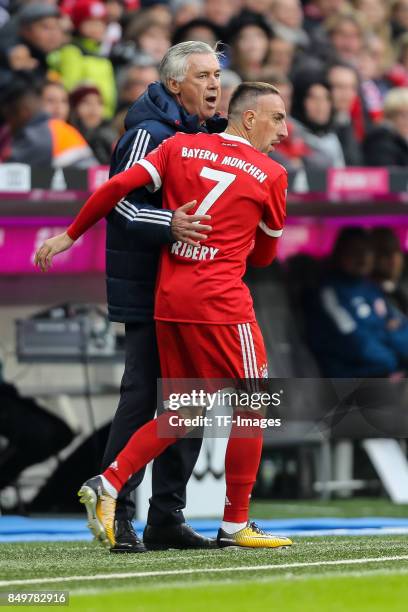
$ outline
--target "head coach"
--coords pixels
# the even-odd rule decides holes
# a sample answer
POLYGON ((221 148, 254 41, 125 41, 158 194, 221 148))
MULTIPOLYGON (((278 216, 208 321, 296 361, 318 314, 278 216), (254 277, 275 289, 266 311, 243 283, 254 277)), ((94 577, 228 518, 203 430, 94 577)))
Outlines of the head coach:
MULTIPOLYGON (((153 316, 154 295, 157 267, 161 246, 179 239, 194 245, 208 229, 203 218, 188 215, 188 204, 174 213, 162 208, 161 196, 143 189, 134 192, 118 203, 107 219, 107 295, 110 320, 125 323, 125 369, 121 385, 119 406, 113 420, 102 466, 105 470, 134 432, 153 417, 156 407, 157 379, 160 373, 153 316), (201 218, 201 224, 192 224, 201 218)), ((220 69, 217 54, 208 44, 201 42, 184 42, 169 48, 160 65, 160 82, 152 83, 147 90, 130 108, 125 120, 126 131, 117 144, 112 159, 110 176, 127 169, 176 132, 195 133, 201 131, 221 132, 225 126, 225 121, 214 116, 220 93, 220 69)), ((131 520, 136 509, 130 492, 142 482, 144 470, 131 477, 118 500, 115 525, 116 545, 111 552, 141 552, 147 549, 186 548, 208 548, 210 541, 197 533, 185 523, 183 512, 186 502, 186 485, 191 475, 200 450, 201 439, 185 439, 169 449, 153 463, 152 490, 147 525, 143 533, 144 545, 133 530, 131 520)))

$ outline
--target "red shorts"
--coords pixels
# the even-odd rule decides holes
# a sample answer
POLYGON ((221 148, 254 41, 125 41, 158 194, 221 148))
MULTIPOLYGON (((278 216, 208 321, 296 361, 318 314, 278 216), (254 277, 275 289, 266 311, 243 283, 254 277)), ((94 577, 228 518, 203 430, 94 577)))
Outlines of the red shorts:
POLYGON ((267 377, 267 360, 265 348, 261 332, 257 322, 226 325, 218 325, 156 321, 156 327, 161 369, 163 379, 183 379, 187 378, 206 379, 254 379, 267 377))

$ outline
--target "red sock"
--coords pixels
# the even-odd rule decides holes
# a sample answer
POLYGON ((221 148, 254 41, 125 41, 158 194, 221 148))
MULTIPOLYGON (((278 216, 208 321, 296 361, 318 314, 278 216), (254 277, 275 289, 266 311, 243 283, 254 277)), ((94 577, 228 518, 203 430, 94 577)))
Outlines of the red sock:
POLYGON ((124 448, 117 456, 114 462, 102 473, 118 492, 119 492, 129 478, 152 460, 159 455, 169 446, 175 442, 187 432, 180 426, 174 428, 169 425, 169 419, 173 414, 165 413, 147 423, 134 433, 124 448))
MULTIPOLYGON (((225 461, 226 485, 226 497, 223 520, 227 522, 242 523, 248 521, 250 496, 255 483, 261 456, 263 441, 262 431, 258 428, 250 428, 247 433, 248 437, 243 437, 242 427, 238 427, 234 424, 232 428, 227 447, 225 461)), ((249 415, 242 415, 246 417, 249 415)))

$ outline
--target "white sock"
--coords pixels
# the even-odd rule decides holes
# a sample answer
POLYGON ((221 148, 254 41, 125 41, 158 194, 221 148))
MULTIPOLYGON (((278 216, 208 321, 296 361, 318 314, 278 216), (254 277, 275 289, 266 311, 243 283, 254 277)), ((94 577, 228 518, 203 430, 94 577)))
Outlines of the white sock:
POLYGON ((105 490, 109 495, 115 499, 117 499, 118 495, 118 492, 108 480, 102 475, 100 475, 101 481, 102 479, 103 486, 105 490))
POLYGON ((233 534, 247 526, 247 522, 239 523, 222 521, 221 525, 221 529, 224 531, 228 534, 233 534))

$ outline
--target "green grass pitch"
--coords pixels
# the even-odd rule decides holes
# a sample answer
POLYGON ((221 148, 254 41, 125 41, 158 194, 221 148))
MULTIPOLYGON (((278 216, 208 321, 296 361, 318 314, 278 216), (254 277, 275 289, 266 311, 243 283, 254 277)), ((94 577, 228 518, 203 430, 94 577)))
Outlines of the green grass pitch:
MULTIPOLYGON (((6 543, 0 545, 0 591, 67 590, 71 593, 68 611, 173 612, 248 612, 252 610, 298 612, 406 612, 408 608, 408 535, 387 536, 369 536, 294 538, 294 547, 284 550, 252 550, 170 551, 131 555, 112 555, 93 542, 6 543)), ((393 514, 386 504, 375 508, 362 502, 359 506, 345 502, 330 504, 315 502, 308 504, 299 502, 297 516, 308 516, 314 507, 314 515, 336 516, 350 514, 357 516, 371 509, 370 515, 393 514)), ((290 515, 290 508, 296 509, 296 503, 256 506, 255 516, 290 515)), ((406 515, 407 508, 394 508, 394 515, 406 515)))

